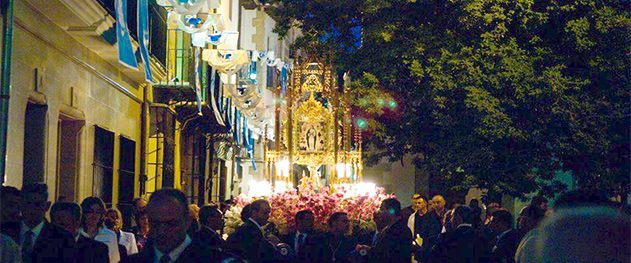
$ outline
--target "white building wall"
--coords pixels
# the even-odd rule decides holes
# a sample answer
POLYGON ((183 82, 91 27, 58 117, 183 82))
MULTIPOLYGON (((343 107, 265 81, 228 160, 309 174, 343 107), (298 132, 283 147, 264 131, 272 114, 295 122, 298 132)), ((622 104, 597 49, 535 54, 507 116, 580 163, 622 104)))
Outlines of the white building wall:
MULTIPOLYGON (((60 108, 70 105, 85 113, 85 125, 81 133, 79 158, 78 185, 76 201, 92 195, 92 172, 94 137, 94 124, 115 132, 114 163, 114 180, 113 184, 116 188, 118 177, 118 152, 119 136, 124 135, 136 142, 136 156, 139 156, 140 128, 140 104, 123 94, 106 81, 71 58, 72 57, 93 67, 100 73, 137 95, 142 94, 138 84, 123 76, 119 65, 112 65, 81 44, 59 27, 38 12, 36 8, 23 0, 17 0, 14 5, 15 20, 12 61, 11 96, 9 110, 6 176, 5 184, 21 188, 23 181, 24 129, 26 108, 29 96, 35 85, 34 72, 36 68, 40 77, 38 90, 45 96, 48 105, 46 129, 45 181, 48 186, 51 201, 56 196, 58 123, 60 108), (74 99, 71 103, 71 89, 74 99)), ((113 201, 117 199, 117 189, 113 189, 113 201)), ((139 162, 136 162, 136 175, 139 168, 139 162)))

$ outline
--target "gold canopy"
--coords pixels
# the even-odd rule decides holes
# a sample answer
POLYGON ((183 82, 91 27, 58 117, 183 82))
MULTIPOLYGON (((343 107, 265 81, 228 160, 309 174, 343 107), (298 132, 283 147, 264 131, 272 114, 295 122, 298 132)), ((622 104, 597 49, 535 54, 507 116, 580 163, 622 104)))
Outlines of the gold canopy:
POLYGON ((302 63, 298 58, 294 64, 291 82, 285 94, 281 94, 281 88, 277 87, 276 125, 276 141, 274 145, 266 145, 265 158, 265 170, 266 178, 274 184, 281 182, 285 185, 294 185, 305 172, 294 171, 294 167, 305 167, 309 173, 309 178, 321 185, 323 179, 330 185, 361 182, 362 177, 361 142, 361 131, 354 126, 351 120, 348 87, 345 82, 344 87, 338 87, 336 75, 332 71, 332 66, 312 56, 302 63))

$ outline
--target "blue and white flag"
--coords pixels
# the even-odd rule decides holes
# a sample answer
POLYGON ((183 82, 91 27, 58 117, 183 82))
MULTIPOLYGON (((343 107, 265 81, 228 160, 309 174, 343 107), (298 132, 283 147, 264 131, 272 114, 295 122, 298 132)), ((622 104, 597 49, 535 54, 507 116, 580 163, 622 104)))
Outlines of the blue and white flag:
POLYGON ((211 105, 216 119, 218 123, 222 126, 226 126, 221 115, 221 113, 217 104, 217 101, 215 93, 215 81, 216 72, 214 68, 212 68, 211 71, 211 80, 209 84, 209 88, 211 92, 211 105))
POLYGON ((148 49, 150 40, 148 24, 148 0, 138 0, 137 7, 137 22, 138 26, 137 28, 138 32, 137 33, 140 46, 140 52, 143 62, 145 71, 146 81, 152 84, 153 80, 152 73, 150 67, 150 57, 148 49))
POLYGON ((135 57, 130 35, 129 32, 126 21, 127 21, 127 0, 116 0, 115 6, 116 10, 116 25, 117 41, 119 58, 119 62, 125 66, 137 70, 138 66, 135 57))

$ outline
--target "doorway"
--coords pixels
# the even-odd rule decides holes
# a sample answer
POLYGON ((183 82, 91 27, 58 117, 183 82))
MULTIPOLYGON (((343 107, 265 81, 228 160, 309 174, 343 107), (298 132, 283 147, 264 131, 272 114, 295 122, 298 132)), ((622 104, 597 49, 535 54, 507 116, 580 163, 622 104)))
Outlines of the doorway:
POLYGON ((57 150, 58 154, 57 166, 56 201, 72 202, 76 202, 77 185, 78 181, 80 158, 80 138, 85 122, 66 117, 65 115, 60 115, 60 118, 58 122, 58 146, 57 150))

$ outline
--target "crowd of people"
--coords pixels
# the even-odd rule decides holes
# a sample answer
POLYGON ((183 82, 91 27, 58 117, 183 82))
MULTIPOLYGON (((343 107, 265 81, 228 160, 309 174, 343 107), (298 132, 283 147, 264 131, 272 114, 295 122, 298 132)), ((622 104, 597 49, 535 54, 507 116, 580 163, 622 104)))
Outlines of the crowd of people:
POLYGON ((136 198, 131 216, 126 219, 118 209, 108 208, 98 197, 87 197, 80 204, 62 201, 52 204, 48 200, 48 189, 44 183, 25 184, 21 190, 5 185, 1 190, 1 218, 0 261, 9 263, 70 262, 124 263, 245 262, 258 263, 281 262, 310 263, 334 263, 486 262, 493 263, 520 262, 629 262, 631 254, 631 228, 628 209, 614 204, 605 198, 577 192, 568 192, 557 199, 549 211, 545 198, 536 198, 517 215, 516 225, 512 214, 497 203, 483 205, 475 198, 468 205, 454 204, 447 210, 446 199, 439 195, 429 199, 416 194, 412 198, 412 206, 402 209, 400 202, 393 198, 384 200, 373 216, 376 230, 363 230, 353 225, 346 212, 336 212, 328 218, 328 230, 323 233, 314 232, 314 211, 304 210, 295 214, 295 229, 287 235, 280 235, 268 221, 272 208, 267 200, 259 199, 245 206, 241 213, 242 225, 226 238, 222 237, 224 205, 211 204, 202 206, 190 205, 184 192, 173 189, 161 189, 153 193, 148 201, 136 198), (50 221, 45 217, 48 210, 50 221))

